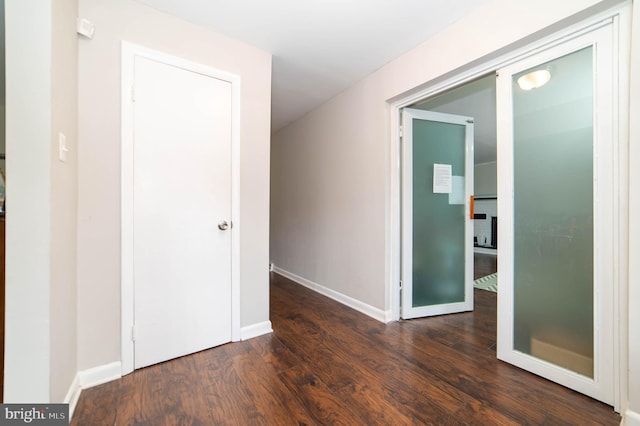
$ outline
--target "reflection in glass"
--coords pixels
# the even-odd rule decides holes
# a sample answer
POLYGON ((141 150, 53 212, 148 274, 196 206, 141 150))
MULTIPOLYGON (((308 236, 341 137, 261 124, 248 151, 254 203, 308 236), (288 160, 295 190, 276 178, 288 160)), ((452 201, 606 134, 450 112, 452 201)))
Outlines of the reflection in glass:
POLYGON ((514 348, 517 350, 593 378, 593 249, 593 81, 592 48, 589 47, 513 76, 514 130, 514 348), (539 88, 524 92, 516 83, 519 77, 537 69, 547 69, 551 74, 551 81, 539 88))

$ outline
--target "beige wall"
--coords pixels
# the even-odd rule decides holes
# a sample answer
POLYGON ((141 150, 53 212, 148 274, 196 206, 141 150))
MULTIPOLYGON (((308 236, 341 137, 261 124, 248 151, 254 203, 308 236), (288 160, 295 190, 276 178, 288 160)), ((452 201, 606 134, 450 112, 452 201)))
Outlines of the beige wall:
POLYGON ((491 162, 476 164, 474 168, 474 190, 475 196, 497 196, 497 162, 491 162))
POLYGON ((96 28, 93 40, 81 40, 79 50, 79 154, 78 163, 79 185, 78 224, 78 361, 80 370, 120 361, 120 104, 120 66, 121 44, 123 40, 180 57, 241 76, 241 224, 241 327, 268 321, 268 256, 269 170, 271 58, 270 54, 149 8, 132 0, 80 0, 80 16, 93 22, 96 28))
POLYGON ((304 117, 276 133, 272 142, 272 162, 271 259, 280 268, 380 309, 389 310, 389 298, 386 294, 386 279, 389 275, 386 254, 388 233, 386 217, 389 190, 386 178, 389 166, 388 117, 387 101, 413 90, 436 78, 496 52, 583 10, 600 2, 596 0, 538 1, 534 9, 530 3, 507 0, 492 0, 414 49, 388 64, 304 117))
POLYGON ((77 191, 78 186, 77 171, 77 162, 78 38, 76 31, 76 19, 78 8, 78 0, 52 0, 52 86, 51 90, 52 104, 51 151, 51 219, 50 290, 51 366, 50 401, 63 401, 77 370, 77 314, 76 295, 77 191), (59 161, 58 150, 58 136, 60 132, 65 133, 68 150, 66 162, 59 161))

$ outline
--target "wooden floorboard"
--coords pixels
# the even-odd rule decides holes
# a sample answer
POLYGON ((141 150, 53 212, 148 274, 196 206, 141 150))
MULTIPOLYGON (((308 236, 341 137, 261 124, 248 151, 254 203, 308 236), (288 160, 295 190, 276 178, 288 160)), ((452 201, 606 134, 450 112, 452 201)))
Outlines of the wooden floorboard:
MULTIPOLYGON (((495 349, 496 317, 496 293, 475 289, 475 312, 383 324, 273 273, 271 279, 271 317, 274 333, 242 342, 229 344, 138 370, 118 380, 83 391, 72 421, 73 425, 323 425, 412 425, 423 424, 446 425, 618 425, 621 418, 608 406, 497 360, 495 349)), ((495 258, 489 261, 488 270, 496 267, 495 258)))
POLYGON ((484 254, 480 253, 474 253, 474 279, 477 279, 493 273, 497 272, 497 255, 484 254))

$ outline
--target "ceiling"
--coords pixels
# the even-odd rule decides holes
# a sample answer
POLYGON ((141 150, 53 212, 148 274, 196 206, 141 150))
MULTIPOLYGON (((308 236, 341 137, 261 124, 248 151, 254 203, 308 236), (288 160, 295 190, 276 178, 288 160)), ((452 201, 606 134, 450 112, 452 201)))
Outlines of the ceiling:
POLYGON ((273 54, 272 101, 272 130, 276 131, 306 114, 363 78, 459 19, 488 0, 305 0, 137 0, 142 3, 242 41, 273 54))

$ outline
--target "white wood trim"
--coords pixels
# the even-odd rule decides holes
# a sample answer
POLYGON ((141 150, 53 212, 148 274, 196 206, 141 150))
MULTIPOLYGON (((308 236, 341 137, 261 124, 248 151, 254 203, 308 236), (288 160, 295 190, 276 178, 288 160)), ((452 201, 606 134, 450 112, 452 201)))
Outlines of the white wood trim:
POLYGON ((77 377, 80 388, 85 389, 105 383, 118 379, 122 377, 121 373, 122 369, 121 362, 113 362, 108 364, 102 365, 78 372, 78 376, 77 377))
POLYGON ((390 126, 388 158, 387 183, 386 223, 387 227, 385 238, 386 265, 388 270, 386 286, 386 296, 390 310, 390 320, 399 322, 401 313, 401 290, 400 286, 401 276, 401 223, 402 219, 401 200, 401 147, 404 139, 401 129, 402 124, 401 107, 405 105, 403 101, 390 108, 390 126))
POLYGON ((318 293, 330 298, 381 322, 386 323, 391 320, 391 312, 382 310, 346 295, 326 287, 307 279, 273 265, 273 272, 278 274, 291 280, 318 293))
MULTIPOLYGON (((625 61, 620 64, 621 69, 630 69, 630 81, 626 81, 628 86, 626 92, 621 89, 620 105, 630 108, 626 114, 620 114, 626 118, 635 117, 635 119, 626 122, 626 126, 621 123, 620 128, 628 131, 626 135, 628 144, 626 161, 621 162, 628 166, 628 181, 627 192, 629 196, 627 209, 628 213, 624 235, 627 235, 627 246, 630 250, 626 254, 625 278, 628 285, 619 296, 620 321, 621 327, 620 336, 629 336, 628 347, 623 346, 624 340, 620 345, 622 390, 623 411, 626 410, 625 418, 630 415, 629 425, 640 426, 640 361, 640 340, 637 332, 640 328, 640 307, 637 303, 640 299, 640 238, 640 122, 637 118, 640 114, 640 50, 640 4, 636 1, 633 6, 633 36, 631 43, 635 49, 630 58, 625 55, 629 50, 621 47, 621 56, 625 61)), ((621 27, 627 31, 631 26, 621 19, 621 27)))
MULTIPOLYGON (((385 240, 388 244, 385 249, 388 268, 386 292, 392 320, 400 320, 400 290, 399 285, 401 273, 400 265, 401 243, 400 174, 400 149, 402 141, 400 130, 401 125, 400 114, 401 109, 492 73, 498 69, 525 57, 558 44, 569 38, 576 37, 599 27, 610 24, 615 17, 620 19, 620 43, 617 54, 620 59, 620 75, 624 75, 628 64, 631 1, 623 0, 604 10, 597 11, 590 16, 568 25, 565 29, 547 31, 538 38, 524 45, 520 43, 509 52, 493 58, 481 59, 478 65, 470 65, 450 72, 422 85, 423 89, 417 88, 388 100, 389 122, 389 141, 386 184, 387 188, 386 225, 387 229, 385 240)), ((626 349, 628 340, 627 325, 627 289, 624 277, 620 276, 618 281, 612 283, 615 287, 614 304, 620 308, 615 319, 621 325, 616 327, 614 339, 616 346, 614 350, 618 355, 614 360, 614 368, 617 382, 615 409, 620 412, 621 402, 626 402, 628 393, 626 372, 629 360, 626 349)), ((621 147, 628 143, 627 127, 629 122, 629 109, 625 101, 628 97, 628 77, 624 76, 620 82, 618 106, 618 128, 620 132, 621 147)), ((624 246, 624 238, 619 241, 620 260, 628 259, 628 247, 624 246)), ((623 235, 628 227, 628 222, 622 221, 620 230, 623 235)), ((622 220, 625 213, 620 211, 616 212, 622 220)), ((625 182, 623 176, 619 176, 621 182, 625 182)), ((502 323, 498 314, 498 324, 502 323)))
POLYGON ((129 183, 133 181, 133 106, 131 102, 132 90, 134 83, 134 61, 136 46, 122 42, 121 68, 121 157, 121 358, 123 375, 132 372, 134 368, 134 347, 132 337, 132 329, 134 321, 133 252, 133 186, 129 183))
POLYGON ((263 335, 268 334, 273 332, 272 325, 270 321, 265 321, 260 323, 254 324, 248 326, 242 327, 241 332, 241 340, 246 340, 254 338, 263 335))
POLYGON ((232 325, 231 336, 233 342, 241 339, 240 305, 240 234, 241 230, 240 213, 240 76, 124 41, 123 41, 121 56, 121 207, 121 358, 122 374, 128 374, 134 370, 134 347, 131 334, 134 320, 133 253, 133 119, 132 89, 134 84, 134 57, 139 56, 202 74, 231 83, 232 89, 232 138, 231 142, 232 158, 232 203, 231 210, 232 226, 231 251, 232 263, 231 267, 232 293, 232 325))
POLYGON ((640 426, 640 413, 627 409, 624 413, 622 418, 621 425, 628 426, 640 426))
POLYGON ((241 141, 240 137, 241 123, 241 81, 240 76, 224 74, 229 76, 232 87, 232 95, 231 162, 231 171, 232 175, 231 180, 231 218, 232 222, 231 233, 231 268, 232 286, 231 290, 232 294, 231 299, 232 307, 231 311, 232 315, 231 322, 232 329, 231 336, 232 341, 239 341, 241 337, 241 294, 240 290, 241 266, 240 262, 241 256, 241 242, 240 238, 242 229, 242 225, 240 220, 241 204, 241 182, 240 178, 241 166, 241 141))
POLYGON ((78 372, 74 378, 63 401, 69 404, 69 419, 72 419, 74 412, 82 390, 118 379, 122 377, 121 373, 122 369, 121 362, 114 362, 108 364, 102 365, 78 372))
POLYGON ((78 401, 82 390, 80 386, 78 373, 76 374, 63 401, 63 403, 69 404, 69 419, 72 419, 78 401))
POLYGON ((614 68, 613 75, 618 83, 618 91, 614 93, 613 108, 614 112, 613 139, 618 141, 618 156, 613 158, 614 163, 613 167, 617 174, 614 178, 617 194, 626 194, 622 197, 616 197, 614 209, 614 218, 618 231, 614 236, 614 275, 613 302, 615 315, 613 319, 614 323, 613 347, 614 355, 614 408, 619 413, 626 407, 625 403, 628 399, 628 359, 627 342, 629 318, 628 314, 629 288, 630 284, 629 275, 630 240, 629 236, 630 198, 629 194, 630 182, 629 178, 630 152, 629 148, 630 116, 630 79, 631 26, 631 8, 625 8, 614 18, 613 25, 614 68))

